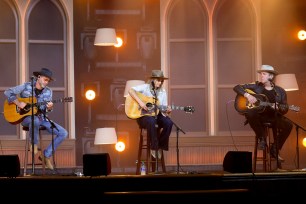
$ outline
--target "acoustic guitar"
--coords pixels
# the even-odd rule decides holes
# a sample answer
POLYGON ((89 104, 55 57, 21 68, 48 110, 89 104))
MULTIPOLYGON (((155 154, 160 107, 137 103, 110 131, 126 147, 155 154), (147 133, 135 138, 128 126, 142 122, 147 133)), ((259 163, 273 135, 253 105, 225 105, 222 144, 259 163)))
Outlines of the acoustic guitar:
MULTIPOLYGON (((256 103, 253 104, 249 103, 249 101, 243 95, 237 94, 235 100, 235 108, 239 113, 244 114, 251 109, 255 109, 256 110, 260 113, 264 111, 266 107, 271 106, 269 107, 273 107, 276 104, 274 103, 269 102, 267 96, 263 94, 256 94, 253 92, 248 91, 248 93, 252 95, 257 98, 257 99, 256 103)), ((300 107, 292 105, 290 105, 288 106, 289 110, 291 110, 296 112, 300 111, 300 107)), ((279 106, 282 106, 284 104, 279 104, 279 106)))
MULTIPOLYGON (((137 96, 143 101, 145 102, 147 107, 148 107, 148 111, 142 109, 134 98, 129 95, 126 97, 125 104, 125 113, 129 119, 135 119, 139 118, 143 116, 154 116, 160 112, 165 113, 167 109, 167 107, 163 106, 157 101, 156 105, 154 97, 150 97, 146 96, 139 92, 136 92, 137 96)), ((195 109, 194 107, 190 106, 183 106, 185 107, 180 106, 176 106, 172 105, 173 106, 170 106, 172 110, 181 110, 186 112, 187 113, 194 113, 195 109)))
POLYGON ((4 105, 4 116, 6 120, 7 121, 12 124, 19 124, 24 118, 24 117, 28 116, 32 114, 32 108, 34 114, 37 114, 38 108, 40 106, 48 103, 49 102, 57 103, 60 102, 71 102, 73 101, 72 97, 68 97, 57 99, 51 101, 37 102, 37 100, 34 96, 32 105, 32 97, 27 97, 29 98, 19 98, 17 99, 21 102, 25 102, 27 105, 22 109, 20 109, 17 105, 13 103, 9 103, 6 98, 4 105))

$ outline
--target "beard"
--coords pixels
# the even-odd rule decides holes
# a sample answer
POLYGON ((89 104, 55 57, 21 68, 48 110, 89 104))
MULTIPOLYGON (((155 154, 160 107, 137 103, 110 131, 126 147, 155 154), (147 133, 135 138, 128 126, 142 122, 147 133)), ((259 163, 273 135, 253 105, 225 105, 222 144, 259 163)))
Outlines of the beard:
POLYGON ((42 80, 39 80, 39 84, 43 90, 43 87, 44 89, 46 85, 42 82, 40 81, 42 80))

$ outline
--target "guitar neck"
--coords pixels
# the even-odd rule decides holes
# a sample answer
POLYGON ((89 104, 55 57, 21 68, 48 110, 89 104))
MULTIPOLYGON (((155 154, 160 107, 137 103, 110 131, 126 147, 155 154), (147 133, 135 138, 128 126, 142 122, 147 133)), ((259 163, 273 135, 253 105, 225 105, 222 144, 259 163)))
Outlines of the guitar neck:
POLYGON ((49 103, 47 102, 57 103, 62 102, 60 103, 65 102, 72 102, 72 97, 67 97, 69 98, 64 98, 54 99, 50 101, 46 101, 40 102, 35 103, 36 106, 40 106, 49 103))
POLYGON ((172 110, 184 110, 185 107, 181 106, 176 106, 172 105, 170 106, 172 110))
POLYGON ((272 106, 276 103, 266 102, 262 101, 261 100, 260 105, 267 106, 272 106))
MULTIPOLYGON (((291 105, 287 107, 289 108, 287 109, 298 112, 300 109, 300 108, 296 106, 291 105)), ((275 104, 276 103, 266 102, 261 102, 261 105, 268 106, 269 106, 273 107, 275 104)), ((282 104, 279 105, 282 106, 282 104)))
MULTIPOLYGON (((176 106, 172 105, 170 106, 172 110, 184 110, 184 107, 180 106, 176 106)), ((167 106, 162 105, 158 106, 159 110, 163 112, 166 111, 168 106, 167 106)))

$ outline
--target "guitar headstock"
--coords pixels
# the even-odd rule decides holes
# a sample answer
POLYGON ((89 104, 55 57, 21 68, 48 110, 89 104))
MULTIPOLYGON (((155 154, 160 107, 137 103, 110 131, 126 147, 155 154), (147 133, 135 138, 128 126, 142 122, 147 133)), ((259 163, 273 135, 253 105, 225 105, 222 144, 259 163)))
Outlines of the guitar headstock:
POLYGON ((73 97, 64 97, 66 98, 62 98, 61 101, 64 102, 73 102, 73 97))
POLYGON ((289 105, 289 109, 293 111, 298 112, 300 111, 300 107, 292 105, 289 105))
POLYGON ((185 105, 184 110, 186 113, 191 113, 191 114, 195 112, 195 108, 192 106, 186 106, 185 105))

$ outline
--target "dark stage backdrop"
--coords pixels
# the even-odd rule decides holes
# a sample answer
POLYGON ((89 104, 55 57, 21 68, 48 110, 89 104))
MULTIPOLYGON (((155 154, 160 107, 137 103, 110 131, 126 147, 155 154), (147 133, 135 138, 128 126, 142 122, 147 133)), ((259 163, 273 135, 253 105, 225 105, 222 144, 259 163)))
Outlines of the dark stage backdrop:
POLYGON ((126 81, 137 79, 146 81, 152 69, 160 69, 160 20, 159 1, 133 0, 104 0, 94 1, 74 0, 74 49, 75 59, 74 63, 75 69, 75 95, 76 115, 77 165, 82 165, 82 156, 84 153, 103 152, 109 151, 114 167, 127 166, 135 166, 135 158, 137 158, 138 132, 138 127, 136 121, 128 119, 124 113, 124 106, 120 105, 124 103, 123 93, 126 81), (119 154, 113 151, 113 147, 108 145, 96 147, 93 143, 94 133, 95 129, 102 127, 117 127, 118 137, 122 137, 127 143, 127 148, 124 152, 119 154), (109 47, 98 47, 93 45, 95 34, 97 28, 109 28, 107 27, 115 28, 117 35, 123 38, 124 43, 121 48, 109 47), (84 91, 90 85, 98 91, 96 99, 90 103, 84 98, 84 91))

